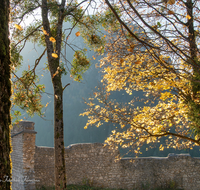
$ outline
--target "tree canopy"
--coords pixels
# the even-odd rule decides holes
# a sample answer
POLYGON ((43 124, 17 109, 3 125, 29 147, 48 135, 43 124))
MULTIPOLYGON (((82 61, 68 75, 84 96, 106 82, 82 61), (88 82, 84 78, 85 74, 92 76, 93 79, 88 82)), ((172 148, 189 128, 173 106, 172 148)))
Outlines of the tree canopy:
POLYGON ((107 42, 103 51, 99 52, 103 55, 99 65, 102 69, 104 76, 102 81, 103 87, 96 92, 93 97, 86 101, 88 108, 82 115, 86 115, 88 118, 85 128, 91 125, 99 126, 108 122, 119 125, 106 140, 107 144, 115 148, 120 147, 125 148, 132 147, 135 153, 139 155, 141 146, 145 144, 160 142, 161 138, 165 137, 165 143, 160 145, 160 150, 171 147, 176 148, 191 148, 196 145, 200 146, 200 127, 199 123, 200 109, 199 99, 200 85, 199 78, 200 74, 199 39, 199 28, 200 18, 199 1, 186 0, 150 1, 125 0, 113 1, 106 0, 101 9, 105 19, 109 12, 114 23, 115 24, 104 27, 107 32, 107 42), (142 91, 145 97, 141 100, 146 104, 142 107, 133 106, 139 100, 134 97, 126 104, 112 100, 109 98, 113 91, 118 91, 125 92, 131 96, 133 91, 142 91))

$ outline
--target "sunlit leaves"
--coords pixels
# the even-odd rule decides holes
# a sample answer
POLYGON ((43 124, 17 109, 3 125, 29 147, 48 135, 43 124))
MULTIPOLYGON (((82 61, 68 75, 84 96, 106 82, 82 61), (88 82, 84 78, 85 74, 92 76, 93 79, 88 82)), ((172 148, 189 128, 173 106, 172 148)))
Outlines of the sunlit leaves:
POLYGON ((48 36, 49 36, 49 35, 46 30, 43 29, 43 33, 48 36))
POLYGON ((192 18, 190 17, 192 16, 188 15, 186 17, 188 20, 192 18))
POLYGON ((79 31, 74 34, 78 37, 79 35, 80 37, 80 32, 79 31))
POLYGON ((168 0, 168 4, 173 5, 175 2, 175 0, 168 0))
POLYGON ((58 58, 58 55, 56 53, 52 53, 52 57, 57 58, 58 58))
POLYGON ((20 25, 14 24, 14 27, 19 30, 22 31, 23 29, 20 25))
POLYGON ((174 14, 174 11, 169 10, 168 12, 169 16, 170 14, 174 14))
MULTIPOLYGON (((183 148, 190 148, 195 145, 199 145, 200 131, 198 127, 195 127, 193 132, 191 126, 192 122, 191 117, 200 120, 199 112, 200 108, 200 90, 199 85, 193 81, 199 81, 199 77, 194 77, 192 60, 199 67, 198 61, 191 56, 191 49, 188 42, 188 32, 187 21, 192 19, 187 13, 188 11, 182 3, 174 0, 169 0, 158 3, 154 1, 133 1, 133 8, 124 1, 119 2, 118 7, 112 6, 115 12, 126 26, 126 28, 122 23, 121 28, 109 28, 102 22, 102 26, 106 28, 108 35, 105 36, 108 40, 104 48, 104 58, 101 59, 100 64, 103 74, 102 84, 105 87, 94 93, 94 98, 89 99, 87 103, 88 108, 82 115, 89 117, 85 127, 94 126, 98 126, 104 123, 110 122, 111 124, 119 126, 119 129, 113 130, 111 135, 107 138, 106 143, 114 148, 121 147, 132 147, 137 155, 140 153, 140 147, 145 143, 150 144, 160 142, 161 137, 165 137, 165 144, 160 145, 160 150, 171 147, 180 149, 183 148), (131 101, 124 103, 114 101, 109 98, 112 91, 118 91, 125 92, 134 98, 131 101), (139 100, 145 105, 137 108, 134 103, 138 101, 133 95, 133 91, 142 91, 145 98, 139 100), (117 10, 121 10, 119 14, 117 10), (191 115, 189 110, 192 110, 191 115)), ((199 21, 199 13, 193 16, 199 21)), ((196 120, 195 124, 199 127, 199 123, 196 120)), ((198 24, 193 24, 196 29, 198 24)))
POLYGON ((54 43, 55 42, 56 42, 55 38, 54 37, 50 37, 49 40, 54 43))
POLYGON ((138 60, 138 61, 135 62, 135 64, 141 64, 142 62, 138 60))

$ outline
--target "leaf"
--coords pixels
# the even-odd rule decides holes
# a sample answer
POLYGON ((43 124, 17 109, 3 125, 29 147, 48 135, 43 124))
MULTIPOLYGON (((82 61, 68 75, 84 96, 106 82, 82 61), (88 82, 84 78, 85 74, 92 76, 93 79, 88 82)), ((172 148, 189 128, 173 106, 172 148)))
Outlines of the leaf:
POLYGON ((157 24, 160 28, 161 26, 160 22, 157 22, 157 24))
POLYGON ((58 70, 54 73, 52 78, 53 78, 60 72, 58 70))
POLYGON ((143 62, 140 61, 136 61, 135 64, 141 64, 143 62))
POLYGON ((192 16, 188 15, 185 17, 189 20, 192 18, 190 17, 192 16))
POLYGON ((169 0, 168 3, 168 4, 173 5, 175 2, 175 0, 169 0))
POLYGON ((74 34, 78 37, 79 35, 80 37, 80 32, 79 31, 74 34))
POLYGON ((55 42, 56 42, 55 38, 54 37, 50 37, 49 40, 54 43, 55 42))
POLYGON ((174 12, 170 10, 169 9, 168 14, 174 14, 174 12))
POLYGON ((24 29, 19 25, 15 24, 14 27, 19 30, 22 31, 24 29))
POLYGON ((122 57, 120 60, 121 65, 124 61, 124 59, 122 57))
POLYGON ((161 144, 159 148, 160 151, 163 151, 164 150, 164 146, 161 144))
POLYGON ((133 53, 133 48, 129 48, 129 49, 126 50, 133 53))
POLYGON ((49 36, 49 35, 46 30, 43 30, 43 33, 48 36, 49 36))
POLYGON ((52 53, 52 57, 57 58, 58 58, 58 55, 56 53, 52 53))

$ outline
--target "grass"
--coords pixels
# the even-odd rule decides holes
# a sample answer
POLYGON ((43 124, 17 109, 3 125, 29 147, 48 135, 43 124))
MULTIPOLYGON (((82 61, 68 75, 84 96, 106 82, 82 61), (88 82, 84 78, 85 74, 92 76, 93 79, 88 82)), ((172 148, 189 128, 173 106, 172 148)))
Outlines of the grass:
MULTIPOLYGON (((67 185, 67 190, 124 190, 122 189, 117 189, 105 188, 95 187, 91 187, 87 185, 67 185)), ((167 187, 163 187, 152 189, 148 188, 150 187, 144 186, 139 190, 179 190, 181 189, 177 189, 175 186, 171 186, 171 185, 167 187)), ((55 190, 55 187, 41 187, 40 189, 36 189, 39 190, 55 190)), ((135 190, 137 189, 132 189, 135 190)))
MULTIPOLYGON (((67 190, 124 190, 122 189, 115 189, 105 188, 95 187, 91 187, 87 185, 67 185, 67 190)), ((38 189, 36 190, 55 190, 55 187, 42 187, 38 189)))

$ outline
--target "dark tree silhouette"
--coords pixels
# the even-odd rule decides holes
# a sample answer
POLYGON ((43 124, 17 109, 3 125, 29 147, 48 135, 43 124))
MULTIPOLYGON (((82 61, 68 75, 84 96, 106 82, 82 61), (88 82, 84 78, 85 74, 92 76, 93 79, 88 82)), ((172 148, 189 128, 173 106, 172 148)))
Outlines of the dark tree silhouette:
POLYGON ((10 50, 9 46, 10 42, 8 37, 9 35, 9 29, 8 25, 9 19, 9 0, 2 0, 0 4, 0 11, 1 15, 0 20, 0 189, 4 189, 8 190, 11 189, 11 185, 8 179, 12 178, 11 177, 11 164, 10 153, 11 149, 10 140, 10 126, 11 122, 10 111, 11 104, 10 99, 11 94, 10 67, 11 62, 10 59, 10 50))

